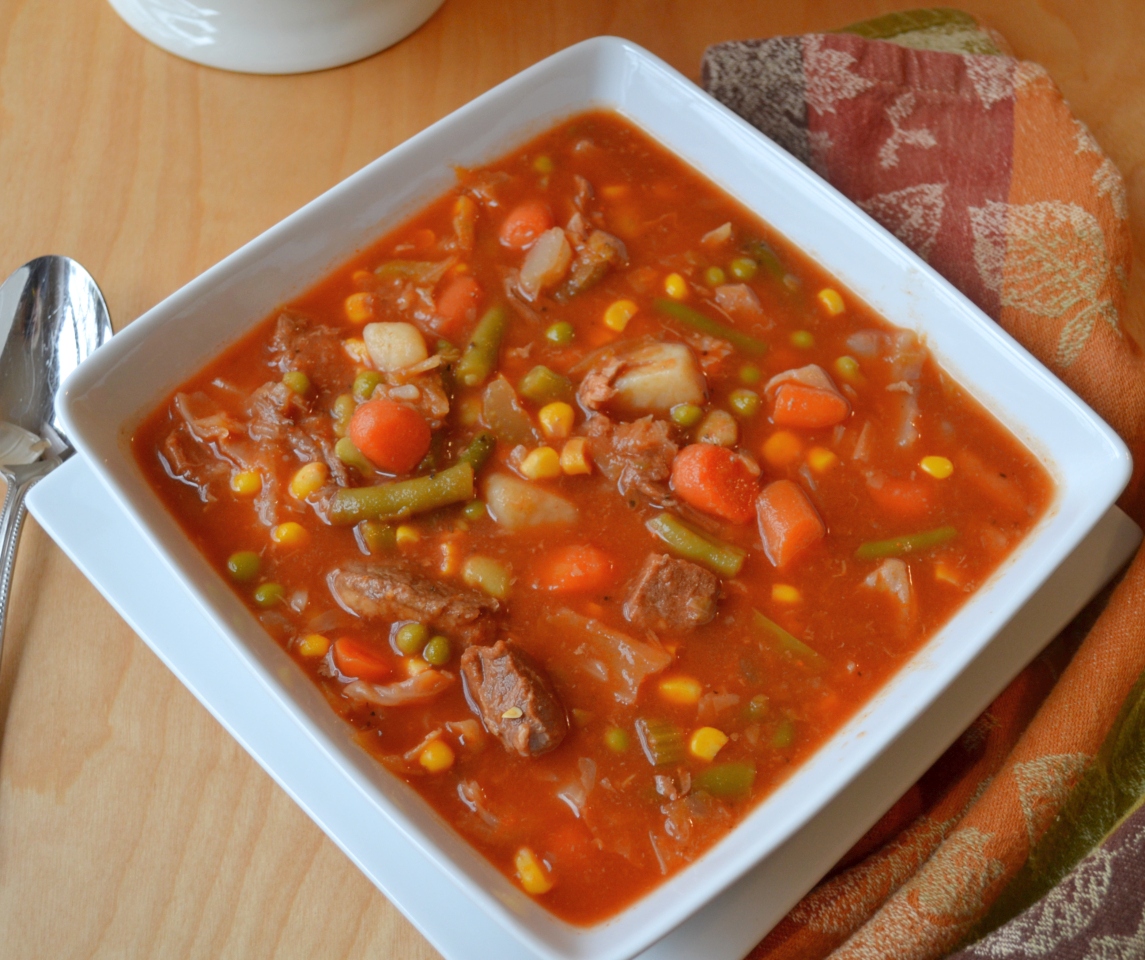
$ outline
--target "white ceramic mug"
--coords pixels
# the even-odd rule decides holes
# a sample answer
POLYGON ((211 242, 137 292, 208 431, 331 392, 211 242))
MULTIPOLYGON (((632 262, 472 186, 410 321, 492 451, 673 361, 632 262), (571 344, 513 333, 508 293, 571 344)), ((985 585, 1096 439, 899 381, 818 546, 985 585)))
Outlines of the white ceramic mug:
POLYGON ((233 71, 272 74, 305 72, 333 67, 361 59, 394 44, 418 28, 441 6, 443 0, 109 0, 114 9, 134 30, 163 49, 197 63, 233 71))

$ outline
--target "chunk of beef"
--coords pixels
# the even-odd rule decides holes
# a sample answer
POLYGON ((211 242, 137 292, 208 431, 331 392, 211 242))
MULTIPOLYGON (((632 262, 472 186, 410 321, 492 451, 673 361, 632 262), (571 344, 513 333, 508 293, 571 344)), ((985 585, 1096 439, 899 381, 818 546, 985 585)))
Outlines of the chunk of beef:
POLYGON ((326 577, 331 594, 343 608, 364 618, 386 620, 392 622, 408 620, 421 622, 463 643, 484 643, 491 640, 496 630, 495 615, 500 611, 500 602, 485 594, 432 579, 397 563, 389 564, 357 564, 334 570, 326 577))
POLYGON ((659 631, 684 632, 711 621, 715 615, 721 585, 714 573, 689 561, 672 558, 665 554, 650 554, 631 586, 623 608, 626 619, 638 626, 659 631))
POLYGON ((672 462, 679 448, 671 439, 668 423, 650 416, 628 423, 614 423, 605 415, 595 415, 587 421, 586 428, 592 458, 607 478, 616 483, 623 496, 635 491, 655 501, 662 501, 669 495, 665 483, 670 478, 672 462))
POLYGON ((543 670, 522 649, 501 640, 490 647, 471 646, 461 656, 461 671, 465 681, 467 694, 489 732, 500 740, 507 750, 525 757, 538 756, 557 747, 568 732, 568 721, 564 709, 543 670))
POLYGON ((332 380, 345 361, 342 343, 337 331, 332 328, 312 323, 306 319, 293 314, 283 313, 278 318, 274 337, 271 343, 271 350, 274 361, 281 371, 298 370, 304 372, 313 379, 332 380))

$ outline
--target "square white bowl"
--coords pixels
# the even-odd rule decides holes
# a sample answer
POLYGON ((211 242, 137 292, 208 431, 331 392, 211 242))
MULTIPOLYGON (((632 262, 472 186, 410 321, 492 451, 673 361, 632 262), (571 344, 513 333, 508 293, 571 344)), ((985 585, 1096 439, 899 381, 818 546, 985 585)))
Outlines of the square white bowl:
POLYGON ((788 839, 872 762, 962 672, 1100 519, 1129 479, 1131 464, 1126 446, 1085 404, 931 268, 821 179, 660 60, 629 41, 599 37, 558 53, 495 88, 372 163, 219 263, 131 324, 73 374, 61 391, 63 418, 76 447, 245 662, 296 722, 286 736, 312 738, 383 817, 404 833, 424 855, 447 871, 459 889, 535 953, 551 960, 620 960, 634 955, 667 933, 788 839), (553 917, 488 864, 409 788, 354 744, 351 731, 184 535, 137 467, 129 443, 138 424, 170 393, 233 341, 455 183, 453 168, 492 161, 570 114, 597 107, 613 108, 686 160, 799 246, 891 322, 923 333, 940 363, 1040 457, 1058 485, 1048 513, 1015 552, 978 592, 860 712, 722 841, 684 870, 610 920, 589 928, 574 927, 553 917))

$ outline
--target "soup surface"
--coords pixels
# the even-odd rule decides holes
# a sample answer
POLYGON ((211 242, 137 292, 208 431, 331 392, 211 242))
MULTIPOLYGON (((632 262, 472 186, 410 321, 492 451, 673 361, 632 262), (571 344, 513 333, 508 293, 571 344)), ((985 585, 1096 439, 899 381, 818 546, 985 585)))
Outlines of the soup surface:
POLYGON ((1038 461, 938 367, 913 333, 894 329, 741 206, 621 118, 601 111, 575 117, 486 168, 459 171, 457 187, 258 327, 156 409, 133 437, 137 461, 187 533, 350 725, 367 751, 410 784, 496 867, 558 916, 577 924, 599 923, 708 849, 861 707, 998 566, 1047 509, 1053 486, 1038 461))

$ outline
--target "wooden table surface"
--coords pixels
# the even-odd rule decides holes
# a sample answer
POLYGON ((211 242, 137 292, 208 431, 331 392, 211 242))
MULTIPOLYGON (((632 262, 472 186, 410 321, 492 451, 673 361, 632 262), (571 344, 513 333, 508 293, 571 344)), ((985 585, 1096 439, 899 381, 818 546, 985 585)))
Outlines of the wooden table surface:
MULTIPOLYGON (((374 158, 495 84, 565 46, 601 33, 630 37, 694 78, 705 46, 722 40, 824 29, 917 4, 852 0, 816 3, 785 0, 450 0, 421 30, 395 47, 349 67, 291 78, 246 76, 202 68, 169 55, 136 36, 102 0, 0 0, 0 277, 41 253, 66 253, 83 262, 102 285, 117 329, 254 236, 374 158)), ((0 956, 16 958, 319 957, 431 958, 436 953, 181 686, 31 520, 20 549, 0 681, 0 956)), ((1005 35, 1020 56, 1043 63, 1127 177, 1136 249, 1145 249, 1145 5, 1139 0, 1014 0, 963 5, 1005 35)), ((1133 329, 1142 330, 1145 276, 1138 261, 1133 286, 1133 329)))

